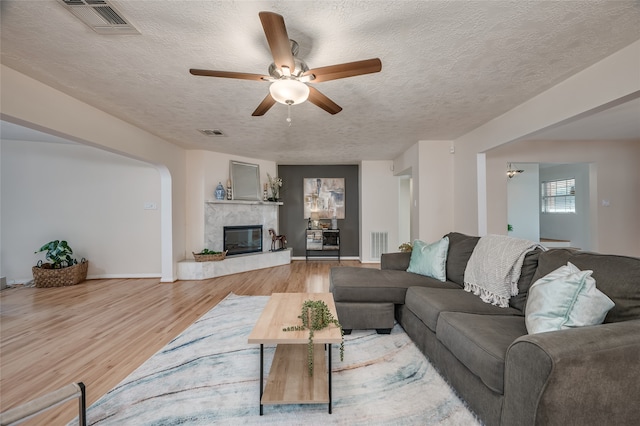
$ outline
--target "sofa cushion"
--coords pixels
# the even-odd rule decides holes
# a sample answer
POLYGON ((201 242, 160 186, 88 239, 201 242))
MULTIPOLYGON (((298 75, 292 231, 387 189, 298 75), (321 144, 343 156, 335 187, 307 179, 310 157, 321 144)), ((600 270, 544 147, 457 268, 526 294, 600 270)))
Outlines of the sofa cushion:
POLYGON ((508 315, 521 315, 521 312, 512 308, 502 308, 485 303, 476 296, 461 289, 443 289, 419 287, 412 287, 407 290, 405 303, 408 309, 427 325, 428 328, 435 332, 438 318, 441 312, 457 312, 483 314, 508 315))
POLYGON ((459 288, 456 284, 448 282, 442 282, 433 278, 396 270, 382 270, 370 268, 350 267, 333 267, 330 272, 330 289, 336 302, 361 302, 366 303, 389 302, 396 304, 403 304, 405 300, 406 289, 412 286, 419 286, 443 288, 459 288))
POLYGON ((523 316, 483 315, 453 312, 442 312, 438 320, 436 334, 438 339, 446 348, 490 389, 500 394, 504 394, 504 368, 506 352, 509 346, 518 338, 527 334, 523 316))
POLYGON ((591 277, 592 271, 581 271, 572 264, 568 263, 535 282, 531 287, 528 298, 525 321, 527 329, 530 334, 593 325, 597 325, 602 323, 608 311, 615 305, 606 295, 596 288, 596 281, 591 277))
POLYGON ((420 240, 414 240, 410 263, 407 272, 423 275, 435 278, 441 281, 446 281, 446 266, 448 246, 449 242, 448 237, 445 237, 433 243, 428 244, 420 240))
POLYGON ((464 286, 464 274, 466 267, 473 250, 481 237, 475 237, 455 232, 453 232, 446 235, 449 239, 449 245, 447 257, 446 270, 447 280, 457 283, 462 287, 464 286))
POLYGON ((518 288, 518 294, 509 299, 509 305, 512 307, 524 312, 528 295, 529 289, 533 283, 532 279, 537 269, 539 256, 543 251, 539 248, 536 249, 526 254, 522 267, 520 277, 517 284, 518 288))
POLYGON ((607 313, 604 323, 624 321, 634 319, 640 319, 640 258, 615 255, 609 255, 583 252, 579 252, 568 258, 570 262, 582 270, 593 270, 592 276, 596 281, 597 288, 609 297, 616 305, 607 313))
POLYGON ((396 306, 392 303, 368 303, 346 302, 336 302, 335 305, 338 318, 343 330, 364 329, 390 329, 394 327, 395 322, 394 311, 396 306))
POLYGON ((576 253, 576 249, 559 248, 555 249, 550 249, 539 254, 538 259, 538 265, 532 279, 532 283, 545 276, 551 272, 564 265, 566 265, 570 258, 576 253))
POLYGON ((381 269, 392 269, 406 271, 407 267, 408 268, 411 257, 411 252, 396 252, 392 253, 383 253, 381 257, 381 269))

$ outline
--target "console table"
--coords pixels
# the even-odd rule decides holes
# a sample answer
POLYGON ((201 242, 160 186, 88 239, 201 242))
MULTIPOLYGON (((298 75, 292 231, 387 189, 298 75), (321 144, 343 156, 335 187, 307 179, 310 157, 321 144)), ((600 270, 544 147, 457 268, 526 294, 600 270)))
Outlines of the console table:
POLYGON ((306 229, 306 259, 307 261, 311 252, 322 252, 321 256, 328 256, 323 253, 331 252, 337 253, 338 261, 340 261, 340 229, 306 229))

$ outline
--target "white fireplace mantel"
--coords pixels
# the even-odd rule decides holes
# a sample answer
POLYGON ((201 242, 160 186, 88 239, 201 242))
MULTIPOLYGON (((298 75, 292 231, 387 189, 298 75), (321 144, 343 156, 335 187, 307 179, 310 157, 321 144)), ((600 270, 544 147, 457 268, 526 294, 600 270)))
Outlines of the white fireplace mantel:
POLYGON ((240 200, 209 200, 204 203, 211 204, 229 204, 252 205, 271 205, 276 206, 283 205, 283 202, 258 201, 240 200))

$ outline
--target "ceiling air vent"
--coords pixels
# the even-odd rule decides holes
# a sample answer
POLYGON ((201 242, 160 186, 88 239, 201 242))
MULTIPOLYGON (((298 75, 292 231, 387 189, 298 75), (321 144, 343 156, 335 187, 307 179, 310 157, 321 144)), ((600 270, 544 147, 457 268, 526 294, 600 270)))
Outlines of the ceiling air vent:
POLYGON ((60 3, 75 16, 99 34, 107 35, 120 34, 140 34, 138 30, 126 19, 122 15, 111 3, 105 0, 59 0, 60 3))
POLYGON ((198 129, 200 132, 207 136, 217 137, 221 137, 226 136, 220 129, 198 129))

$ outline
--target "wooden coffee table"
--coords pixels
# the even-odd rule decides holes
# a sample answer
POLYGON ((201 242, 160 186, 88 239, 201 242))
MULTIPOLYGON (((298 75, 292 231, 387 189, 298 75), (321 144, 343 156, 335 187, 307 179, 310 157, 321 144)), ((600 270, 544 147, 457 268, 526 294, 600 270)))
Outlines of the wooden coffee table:
POLYGON ((338 318, 332 293, 274 293, 270 298, 248 339, 249 344, 260 344, 260 415, 263 415, 263 404, 313 404, 328 403, 328 413, 332 413, 331 394, 331 344, 340 344, 342 340, 341 330, 333 325, 314 333, 314 375, 309 377, 307 357, 309 330, 283 332, 283 328, 302 324, 300 317, 302 305, 306 300, 323 300, 335 318, 338 318), (277 345, 267 381, 264 387, 264 344, 277 345))

